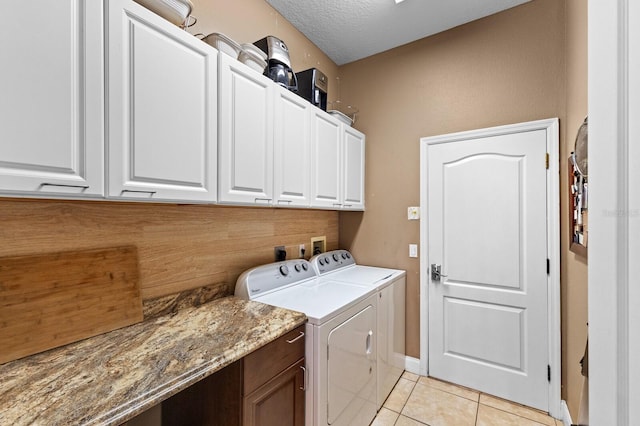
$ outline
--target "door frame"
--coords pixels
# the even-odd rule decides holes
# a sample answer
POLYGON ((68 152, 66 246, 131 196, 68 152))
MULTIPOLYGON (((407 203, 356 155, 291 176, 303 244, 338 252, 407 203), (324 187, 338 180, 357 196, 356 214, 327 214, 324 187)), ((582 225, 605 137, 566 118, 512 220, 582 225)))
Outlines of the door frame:
POLYGON ((549 167, 547 171, 547 248, 549 260, 548 291, 547 305, 548 309, 548 333, 549 361, 551 376, 549 384, 549 412, 552 417, 561 418, 561 328, 560 305, 560 211, 559 188, 559 120, 555 118, 534 121, 421 138, 420 143, 420 201, 422 216, 420 223, 420 244, 422 248, 420 260, 420 350, 419 373, 428 376, 428 287, 429 283, 428 222, 425 218, 429 215, 428 192, 426 183, 427 175, 428 146, 436 144, 539 130, 545 130, 547 137, 547 152, 549 156, 549 167))
POLYGON ((640 131, 640 125, 637 119, 640 109, 640 46, 637 41, 640 18, 638 3, 628 0, 588 0, 588 70, 589 138, 590 194, 595 196, 590 201, 590 231, 588 275, 589 347, 589 419, 591 424, 636 425, 640 419, 640 407, 637 403, 637 396, 640 389, 640 369, 636 360, 640 354, 640 315, 637 309, 640 298, 638 286, 640 243, 637 237, 640 231, 640 186, 632 184, 640 179, 640 174, 636 165, 640 157, 637 141, 640 131))

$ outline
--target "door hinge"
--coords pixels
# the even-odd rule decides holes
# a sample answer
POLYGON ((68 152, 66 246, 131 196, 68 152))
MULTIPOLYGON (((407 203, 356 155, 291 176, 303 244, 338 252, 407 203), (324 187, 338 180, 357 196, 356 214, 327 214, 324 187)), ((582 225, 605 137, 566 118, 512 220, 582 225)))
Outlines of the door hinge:
POLYGON ((550 275, 550 259, 547 258, 546 260, 546 264, 547 274, 550 275))
POLYGON ((548 381, 550 384, 551 380, 551 368, 549 364, 547 367, 547 375, 548 381))
POLYGON ((545 165, 546 169, 549 169, 549 164, 550 158, 549 153, 546 153, 545 156, 545 165))

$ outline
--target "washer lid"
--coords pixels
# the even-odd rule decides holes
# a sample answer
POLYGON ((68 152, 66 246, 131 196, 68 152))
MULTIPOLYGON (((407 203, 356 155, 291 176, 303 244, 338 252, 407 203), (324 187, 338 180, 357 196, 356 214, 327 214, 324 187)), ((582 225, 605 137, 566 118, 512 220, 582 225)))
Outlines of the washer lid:
POLYGON ((402 270, 392 269, 360 265, 356 265, 351 268, 342 269, 325 276, 327 278, 332 280, 341 281, 371 286, 378 288, 383 288, 399 277, 406 275, 406 271, 402 270))
POLYGON ((319 325, 334 317, 375 292, 375 288, 350 283, 315 279, 300 285, 293 286, 258 297, 252 300, 296 311, 306 314, 310 323, 319 325))

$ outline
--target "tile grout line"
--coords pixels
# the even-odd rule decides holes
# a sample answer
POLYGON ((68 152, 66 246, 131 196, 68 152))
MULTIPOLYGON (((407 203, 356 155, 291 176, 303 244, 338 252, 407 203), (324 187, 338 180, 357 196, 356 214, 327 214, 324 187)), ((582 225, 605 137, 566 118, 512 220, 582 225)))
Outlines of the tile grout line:
MULTIPOLYGON (((403 416, 419 423, 419 424, 429 426, 419 420, 407 415, 402 414, 403 411, 416 388, 417 384, 439 391, 443 392, 455 397, 464 399, 476 403, 476 409, 474 426, 477 426, 479 415, 479 409, 481 404, 485 406, 516 417, 527 420, 542 426, 548 426, 545 424, 533 419, 526 415, 523 415, 500 408, 496 407, 492 405, 480 402, 482 395, 495 398, 493 396, 473 389, 461 387, 454 384, 450 384, 459 388, 459 389, 471 392, 475 392, 478 394, 477 399, 471 399, 465 396, 460 395, 448 390, 442 389, 427 383, 422 383, 419 379, 423 376, 419 376, 415 381, 405 377, 404 379, 413 384, 408 396, 398 412, 382 406, 392 412, 399 414, 394 423, 395 426, 400 419, 401 416, 403 416)), ((535 410, 533 408, 522 406, 523 408, 535 410)), ((543 412, 540 412, 541 415, 549 416, 543 412)))
MULTIPOLYGON (((480 405, 480 404, 502 412, 505 413, 524 419, 543 426, 548 426, 543 423, 541 423, 538 421, 522 415, 493 406, 488 404, 482 403, 480 401, 480 397, 478 403, 478 409, 480 405)), ((488 394, 480 393, 480 395, 486 395, 495 398, 497 398, 493 396, 488 394)), ((554 422, 555 424, 555 419, 549 416, 554 422)), ((525 406, 524 406, 522 407, 529 408, 525 406)), ((541 412, 541 414, 543 414, 544 415, 545 414, 541 412)))
POLYGON ((479 411, 480 403, 480 392, 478 395, 478 400, 476 408, 476 414, 475 419, 474 426, 477 426, 478 422, 479 411))
POLYGON ((468 390, 472 392, 477 392, 478 394, 478 399, 476 400, 468 398, 464 396, 459 395, 450 391, 426 384, 419 383, 423 386, 426 386, 436 390, 444 392, 457 397, 465 399, 469 401, 475 402, 479 405, 480 395, 481 393, 477 391, 469 389, 470 388, 459 388, 461 389, 468 390))
POLYGON ((403 416, 413 420, 417 422, 422 425, 429 426, 429 425, 422 422, 410 416, 406 416, 402 414, 402 412, 412 395, 413 391, 414 391, 417 384, 418 384, 418 380, 414 381, 407 379, 408 380, 413 383, 413 385, 409 394, 402 406, 399 413, 398 412, 398 417, 394 423, 394 425, 397 424, 400 419, 401 416, 403 416))
MULTIPOLYGON (((402 409, 403 411, 404 407, 409 399, 418 380, 414 381, 406 378, 405 379, 404 374, 400 376, 400 377, 394 386, 393 392, 401 379, 404 379, 410 382, 413 382, 414 384, 406 400, 403 404, 398 413, 398 416, 394 422, 394 426, 396 425, 402 414, 402 409)), ((389 408, 385 407, 385 404, 388 399, 391 395, 392 394, 388 394, 387 398, 383 403, 381 409, 385 408, 392 412, 396 413, 397 412, 389 408)), ((376 414, 376 418, 377 416, 379 414, 376 414)))

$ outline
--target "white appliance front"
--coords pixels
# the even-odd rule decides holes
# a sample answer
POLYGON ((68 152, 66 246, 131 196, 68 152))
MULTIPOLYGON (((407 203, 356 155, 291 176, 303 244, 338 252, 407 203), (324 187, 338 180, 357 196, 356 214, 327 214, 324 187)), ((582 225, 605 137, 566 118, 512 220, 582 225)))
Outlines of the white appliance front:
POLYGON ((377 340, 376 329, 377 305, 375 289, 367 286, 324 279, 312 279, 251 299, 267 304, 302 312, 307 315, 305 356, 307 360, 308 387, 306 393, 306 407, 305 422, 307 426, 368 426, 376 415, 377 369, 377 340))
POLYGON ((360 265, 356 264, 352 256, 345 249, 322 254, 311 259, 311 263, 320 275, 319 280, 337 281, 366 286, 377 290, 377 319, 376 323, 377 349, 377 377, 376 408, 380 409, 404 371, 406 361, 405 338, 405 307, 406 271, 394 269, 360 265), (322 257, 324 265, 318 264, 322 257))
POLYGON ((405 342, 405 305, 406 275, 405 271, 357 265, 341 271, 330 274, 331 279, 365 285, 366 283, 378 287, 377 300, 377 342, 378 346, 377 369, 377 390, 376 403, 379 410, 401 376, 405 368, 406 357, 405 342))
POLYGON ((376 298, 375 293, 333 319, 317 328, 316 341, 317 355, 314 362, 317 382, 316 395, 318 425, 346 426, 359 425, 369 425, 376 415, 376 364, 377 360, 376 347, 377 343, 375 334, 376 322, 376 298))

